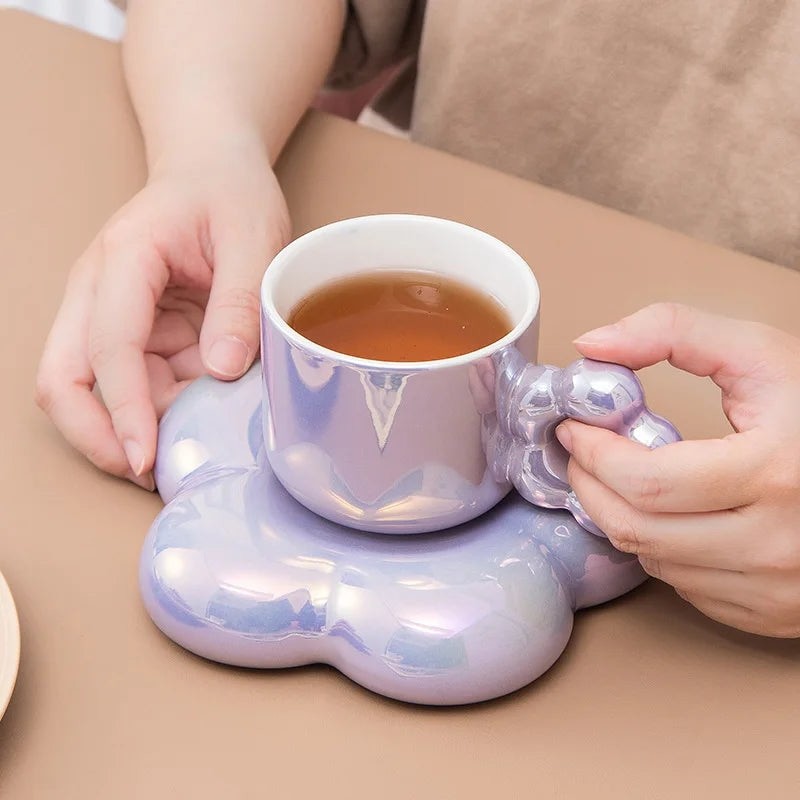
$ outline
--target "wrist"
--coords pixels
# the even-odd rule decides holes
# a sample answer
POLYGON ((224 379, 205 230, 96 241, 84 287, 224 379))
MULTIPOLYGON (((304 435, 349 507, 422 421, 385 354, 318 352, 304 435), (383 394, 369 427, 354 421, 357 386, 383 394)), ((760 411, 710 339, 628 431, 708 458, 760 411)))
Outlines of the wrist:
POLYGON ((203 164, 216 163, 233 157, 263 164, 271 168, 272 160, 263 136, 257 125, 229 119, 223 124, 191 118, 188 124, 164 126, 157 132, 145 134, 146 153, 148 172, 151 179, 165 173, 188 169, 192 170, 203 164))

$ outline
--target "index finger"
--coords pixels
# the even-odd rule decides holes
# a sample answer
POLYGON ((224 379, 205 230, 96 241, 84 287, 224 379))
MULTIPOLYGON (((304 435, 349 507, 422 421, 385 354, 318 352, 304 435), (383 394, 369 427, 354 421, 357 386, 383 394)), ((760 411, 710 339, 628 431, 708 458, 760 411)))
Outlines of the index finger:
POLYGON ((723 391, 735 400, 748 400, 756 390, 762 390, 767 383, 763 376, 766 368, 773 380, 784 380, 783 365, 797 363, 796 345, 788 335, 758 323, 716 315, 678 304, 658 303, 638 311, 615 324, 589 332, 574 341, 581 354, 604 361, 618 362, 635 369, 665 361, 694 375, 711 378, 723 391), (754 372, 763 374, 760 381, 751 380, 754 372))
POLYGON ((167 283, 168 270, 158 253, 150 246, 124 246, 107 249, 105 268, 98 284, 90 331, 89 349, 91 354, 91 363, 102 397, 110 415, 115 433, 135 474, 140 475, 149 470, 154 462, 157 433, 157 419, 150 393, 144 353, 153 325, 156 305, 167 283))
POLYGON ((93 276, 99 255, 97 244, 93 243, 76 265, 68 282, 62 303, 48 337, 37 375, 37 402, 72 446, 83 454, 97 467, 107 472, 131 479, 148 489, 152 489, 152 480, 148 475, 138 479, 133 475, 121 446, 116 437, 108 414, 93 393, 95 378, 89 363, 87 349, 90 308, 94 292, 93 276))

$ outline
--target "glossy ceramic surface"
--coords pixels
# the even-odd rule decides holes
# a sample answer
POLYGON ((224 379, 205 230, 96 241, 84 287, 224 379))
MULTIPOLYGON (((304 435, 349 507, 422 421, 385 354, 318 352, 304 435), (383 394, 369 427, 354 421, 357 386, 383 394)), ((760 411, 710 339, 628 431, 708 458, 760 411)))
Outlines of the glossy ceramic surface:
POLYGON ((2 574, 0 574, 0 719, 3 716, 11 697, 15 685, 18 669, 20 654, 20 636, 18 618, 14 602, 9 588, 2 574))
POLYGON ((340 527, 306 510, 283 489, 267 464, 262 436, 260 368, 256 367, 241 380, 227 385, 204 377, 180 396, 161 423, 156 478, 166 506, 151 528, 142 551, 140 581, 144 603, 158 627, 180 645, 206 658, 247 667, 276 668, 318 662, 329 663, 368 689, 405 701, 428 704, 462 704, 498 697, 530 683, 550 667, 568 644, 575 611, 620 596, 645 579, 636 559, 618 552, 604 539, 586 532, 567 512, 536 509, 515 493, 479 519, 446 532, 405 536, 367 534, 340 527))
POLYGON ((559 422, 569 418, 591 425, 606 428, 650 448, 658 447, 681 440, 674 425, 647 409, 641 383, 632 371, 619 365, 579 359, 562 370, 552 366, 526 363, 522 354, 508 348, 492 361, 493 373, 487 382, 493 386, 496 412, 484 415, 484 441, 488 462, 492 465, 496 480, 509 480, 525 499, 537 506, 568 509, 583 527, 598 535, 604 535, 585 512, 567 482, 568 456, 555 437, 555 430, 559 422))
POLYGON ((271 467, 285 488, 306 507, 334 522, 365 531, 398 534, 420 533, 445 529, 481 516, 510 492, 512 483, 493 474, 482 445, 482 398, 475 377, 485 363, 511 350, 534 362, 537 354, 539 289, 528 264, 507 245, 481 231, 452 221, 415 215, 376 215, 332 223, 298 238, 278 254, 265 274, 261 290, 265 444, 271 467), (459 281, 495 298, 508 314, 511 330, 505 337, 474 352, 437 361, 389 362, 364 359, 328 350, 296 333, 285 321, 293 309, 311 293, 338 279, 367 272, 373 275, 399 266, 459 281))

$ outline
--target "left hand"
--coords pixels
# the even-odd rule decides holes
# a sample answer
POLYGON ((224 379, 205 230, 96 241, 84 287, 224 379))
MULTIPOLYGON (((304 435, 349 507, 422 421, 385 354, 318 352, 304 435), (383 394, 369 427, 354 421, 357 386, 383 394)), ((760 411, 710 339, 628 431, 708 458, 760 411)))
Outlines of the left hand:
POLYGON ((723 409, 735 432, 721 439, 685 441, 650 450, 609 431, 570 421, 560 424, 557 437, 570 452, 569 481, 587 512, 619 550, 636 554, 647 573, 673 586, 678 594, 712 619, 746 631, 777 637, 800 637, 800 340, 768 326, 710 315, 687 307, 662 304, 649 307, 613 325, 581 336, 574 344, 584 356, 637 369, 665 360, 692 374, 709 377, 721 388, 723 409))
POLYGON ((257 131, 245 141, 207 149, 184 140, 182 151, 151 169, 147 185, 112 217, 74 267, 42 357, 37 380, 37 401, 71 444, 99 467, 152 491, 158 419, 186 385, 204 372, 223 380, 236 380, 249 368, 259 348, 259 285, 267 264, 288 239, 289 221, 284 199, 257 131))

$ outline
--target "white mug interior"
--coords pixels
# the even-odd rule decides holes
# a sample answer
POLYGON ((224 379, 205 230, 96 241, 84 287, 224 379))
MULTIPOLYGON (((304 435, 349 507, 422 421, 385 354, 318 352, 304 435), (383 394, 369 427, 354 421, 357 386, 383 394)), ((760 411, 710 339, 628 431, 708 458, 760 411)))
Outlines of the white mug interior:
POLYGON ((478 350, 457 357, 418 363, 422 365, 452 366, 482 357, 517 339, 530 326, 538 312, 540 297, 539 287, 529 265, 510 247, 492 236, 469 226, 445 219, 408 214, 388 214, 362 217, 335 222, 299 237, 277 255, 265 273, 261 290, 262 310, 289 341, 309 351, 359 366, 378 365, 413 370, 415 362, 384 362, 337 353, 308 340, 289 326, 287 320, 296 306, 313 292, 339 279, 400 269, 432 272, 467 285, 491 297, 504 308, 513 327, 505 337, 478 350))

